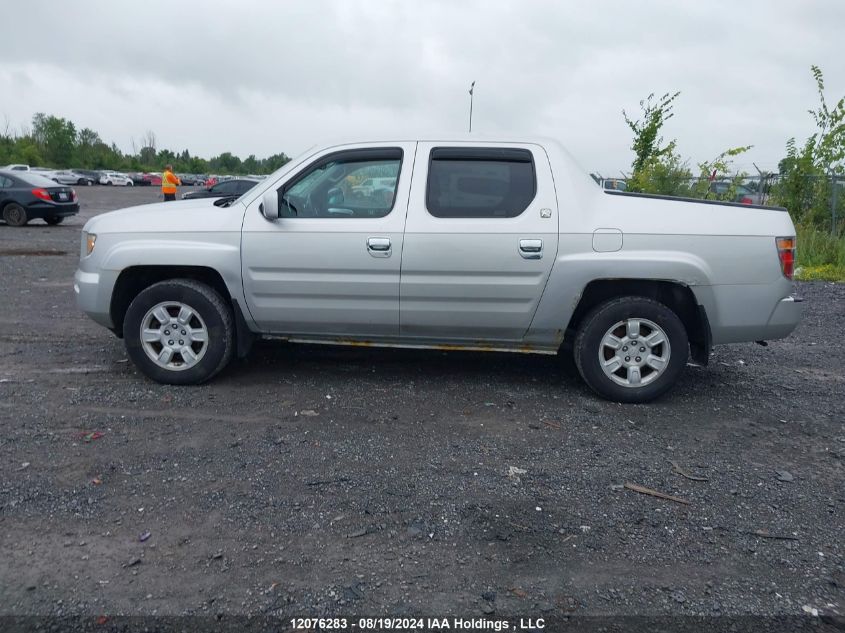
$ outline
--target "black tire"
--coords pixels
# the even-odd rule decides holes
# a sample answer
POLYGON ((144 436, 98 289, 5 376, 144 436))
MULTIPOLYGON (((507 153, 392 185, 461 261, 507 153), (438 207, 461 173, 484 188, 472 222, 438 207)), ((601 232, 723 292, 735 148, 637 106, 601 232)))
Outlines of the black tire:
POLYGON ((124 318, 123 331, 127 353, 136 365, 146 376, 159 383, 185 385, 198 384, 207 381, 223 369, 232 358, 234 347, 234 323, 231 308, 218 292, 206 284, 188 279, 173 279, 157 283, 143 290, 131 303, 124 318), (204 321, 207 332, 207 349, 196 364, 186 369, 169 369, 158 364, 149 356, 141 340, 142 321, 150 310, 161 303, 171 301, 188 305, 204 321))
POLYGON ((25 209, 20 205, 16 203, 11 203, 4 206, 2 215, 5 222, 10 226, 21 227, 27 224, 29 218, 25 209))
MULTIPOLYGON (((584 317, 574 343, 574 359, 579 372, 589 387, 602 397, 612 401, 628 403, 643 403, 657 398, 667 392, 675 383, 686 364, 689 353, 688 337, 682 321, 673 311, 663 304, 648 298, 637 296, 628 296, 610 300, 596 307, 584 317), (639 319, 656 324, 663 332, 668 340, 668 347, 655 346, 656 353, 668 355, 668 359, 662 371, 656 371, 646 364, 641 367, 643 384, 639 386, 626 386, 617 382, 606 373, 602 366, 601 356, 609 351, 602 344, 604 337, 614 325, 626 322, 630 319, 639 319)), ((631 375, 626 367, 620 367, 618 371, 625 375, 616 374, 618 380, 623 381, 631 375)), ((628 358, 634 358, 644 346, 633 350, 628 358)), ((628 340, 628 332, 623 329, 624 340, 628 340)), ((647 349, 646 354, 652 353, 647 349)))
POLYGON ((48 225, 53 226, 63 223, 64 217, 54 216, 48 216, 43 219, 48 225))

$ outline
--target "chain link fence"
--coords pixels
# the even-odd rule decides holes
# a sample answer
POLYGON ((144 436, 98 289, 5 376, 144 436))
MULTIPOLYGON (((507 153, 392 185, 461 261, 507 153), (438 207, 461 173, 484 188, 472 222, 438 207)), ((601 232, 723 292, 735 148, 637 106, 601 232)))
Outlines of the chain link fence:
POLYGON ((743 187, 754 192, 759 199, 759 204, 773 204, 786 206, 796 220, 808 219, 819 228, 828 228, 832 235, 840 236, 845 234, 845 175, 833 174, 825 176, 806 176, 798 180, 787 178, 780 174, 763 174, 743 180, 743 187))

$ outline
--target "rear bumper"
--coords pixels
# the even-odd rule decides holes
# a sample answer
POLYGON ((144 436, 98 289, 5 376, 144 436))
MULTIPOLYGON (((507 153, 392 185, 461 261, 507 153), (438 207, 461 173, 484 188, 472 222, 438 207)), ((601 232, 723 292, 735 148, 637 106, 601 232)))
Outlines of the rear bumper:
POLYGON ((67 217, 79 214, 79 203, 67 204, 56 204, 45 202, 35 202, 27 205, 26 210, 28 217, 32 219, 48 217, 67 217))
POLYGON ((717 286, 697 286, 693 290, 701 306, 705 309, 712 333, 712 344, 716 345, 784 338, 794 330, 800 321, 804 312, 805 302, 800 298, 790 294, 793 289, 792 282, 781 280, 774 284, 723 285, 717 286))
POLYGON ((805 304, 802 298, 793 296, 789 296, 780 300, 776 305, 770 317, 766 326, 767 334, 764 338, 773 339, 783 338, 787 336, 795 329, 803 315, 805 304))

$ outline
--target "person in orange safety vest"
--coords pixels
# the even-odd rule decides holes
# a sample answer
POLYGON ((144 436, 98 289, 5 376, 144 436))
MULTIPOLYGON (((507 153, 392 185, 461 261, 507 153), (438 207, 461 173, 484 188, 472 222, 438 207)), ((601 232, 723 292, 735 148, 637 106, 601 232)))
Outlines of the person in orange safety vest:
POLYGON ((167 165, 163 174, 161 186, 165 201, 172 201, 176 199, 177 186, 181 184, 181 180, 173 173, 171 165, 167 165))

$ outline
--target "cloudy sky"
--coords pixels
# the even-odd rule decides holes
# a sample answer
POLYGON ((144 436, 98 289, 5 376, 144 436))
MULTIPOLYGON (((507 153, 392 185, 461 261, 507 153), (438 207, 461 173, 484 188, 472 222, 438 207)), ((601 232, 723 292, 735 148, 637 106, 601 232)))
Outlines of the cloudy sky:
POLYGON ((591 2, 524 0, 326 0, 161 2, 0 0, 17 27, 4 30, 0 66, 0 118, 18 130, 38 111, 65 117, 91 128, 126 151, 149 129, 155 132, 159 145, 208 157, 224 151, 259 157, 282 151, 292 156, 324 138, 374 135, 467 131, 470 81, 477 80, 472 130, 483 133, 538 134, 560 138, 586 169, 614 175, 631 164, 630 135, 620 111, 638 112, 638 102, 652 92, 682 91, 664 136, 677 139, 680 152, 694 161, 709 159, 730 146, 755 145, 737 164, 744 169, 775 168, 790 135, 803 139, 813 130, 807 109, 817 104, 810 64, 818 64, 825 74, 829 102, 845 95, 844 0, 611 0, 591 2))

